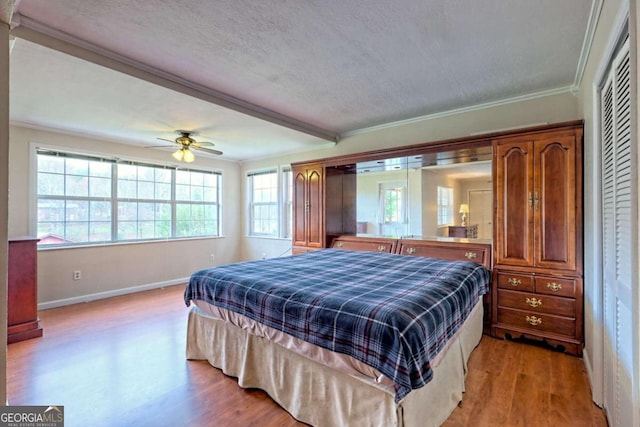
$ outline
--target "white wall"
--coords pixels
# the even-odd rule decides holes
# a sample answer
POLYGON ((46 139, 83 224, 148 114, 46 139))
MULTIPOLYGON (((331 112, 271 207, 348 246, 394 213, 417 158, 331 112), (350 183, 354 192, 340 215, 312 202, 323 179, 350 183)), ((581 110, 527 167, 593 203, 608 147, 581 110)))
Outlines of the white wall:
MULTIPOLYGON (((241 182, 239 178, 239 167, 238 163, 198 156, 191 166, 222 171, 223 186, 222 237, 212 238, 68 248, 40 249, 38 253, 38 299, 41 308, 86 300, 137 290, 184 282, 195 270, 211 266, 210 255, 215 255, 215 265, 240 261, 239 232, 240 228, 241 182), (74 269, 82 271, 82 279, 78 281, 71 280, 74 269)), ((114 156, 132 160, 144 160, 159 163, 174 164, 169 151, 147 149, 83 137, 47 131, 11 126, 9 151, 11 160, 9 167, 9 237, 35 235, 33 196, 35 174, 31 164, 34 143, 97 154, 114 156)))
POLYGON ((454 199, 454 221, 452 225, 459 224, 458 215, 455 206, 459 206, 461 198, 460 186, 458 181, 444 174, 439 173, 433 170, 422 170, 422 195, 421 197, 423 210, 422 221, 423 237, 448 237, 448 226, 438 226, 438 186, 453 188, 454 199))
MULTIPOLYGON (((493 222, 493 210, 492 206, 486 205, 482 211, 474 211, 472 208, 468 217, 469 225, 478 224, 479 226, 478 230, 479 238, 484 239, 491 239, 493 232, 492 226, 493 222), (484 226, 480 225, 480 219, 485 219, 485 223, 484 226), (491 221, 491 224, 486 223, 491 221)), ((473 179, 466 179, 460 180, 461 193, 463 198, 460 203, 469 203, 469 195, 470 191, 475 191, 482 190, 492 192, 493 189, 491 177, 487 178, 473 179)), ((478 209, 477 205, 474 209, 478 209)))

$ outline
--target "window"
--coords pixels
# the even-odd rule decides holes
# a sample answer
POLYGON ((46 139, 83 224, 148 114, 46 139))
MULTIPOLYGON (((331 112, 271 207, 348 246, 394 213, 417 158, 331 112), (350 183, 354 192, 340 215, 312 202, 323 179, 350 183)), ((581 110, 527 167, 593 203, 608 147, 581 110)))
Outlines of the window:
POLYGON ((132 164, 117 164, 117 233, 116 240, 126 240, 168 238, 172 236, 171 231, 172 216, 171 211, 171 200, 172 170, 148 166, 132 164))
POLYGON ((219 209, 220 175, 204 172, 181 170, 176 170, 176 175, 175 236, 180 237, 187 237, 211 235, 219 235, 219 209))
POLYGON ((287 238, 291 237, 292 219, 292 173, 290 168, 286 167, 279 171, 275 169, 264 171, 247 173, 249 203, 249 236, 266 236, 287 238))
POLYGON ((71 245, 98 242, 111 242, 219 235, 220 189, 221 174, 206 171, 186 170, 133 162, 118 162, 114 160, 39 149, 37 153, 37 233, 41 244, 71 245))
POLYGON ((406 223, 406 187, 400 183, 382 183, 380 186, 380 201, 382 206, 383 218, 383 223, 406 223))
POLYGON ((93 242, 110 240, 112 233, 112 210, 113 202, 111 198, 112 190, 112 163, 62 156, 43 155, 37 154, 37 190, 38 198, 37 221, 37 234, 42 244, 53 243, 93 242))
POLYGON ((454 211, 453 188, 438 186, 437 189, 437 212, 438 226, 452 225, 454 222, 454 211))

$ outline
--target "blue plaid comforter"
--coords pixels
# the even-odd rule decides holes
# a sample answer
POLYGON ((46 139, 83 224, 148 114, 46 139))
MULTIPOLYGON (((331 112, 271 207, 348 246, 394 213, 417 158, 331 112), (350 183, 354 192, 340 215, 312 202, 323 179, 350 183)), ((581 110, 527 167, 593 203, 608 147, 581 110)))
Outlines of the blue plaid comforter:
POLYGON ((412 390, 423 386, 432 379, 431 361, 460 327, 482 295, 488 292, 490 272, 482 266, 473 262, 451 261, 383 253, 326 249, 296 256, 238 263, 198 271, 192 275, 184 295, 187 307, 191 300, 200 300, 241 314, 271 327, 329 350, 349 355, 377 369, 394 382, 397 402, 412 390))

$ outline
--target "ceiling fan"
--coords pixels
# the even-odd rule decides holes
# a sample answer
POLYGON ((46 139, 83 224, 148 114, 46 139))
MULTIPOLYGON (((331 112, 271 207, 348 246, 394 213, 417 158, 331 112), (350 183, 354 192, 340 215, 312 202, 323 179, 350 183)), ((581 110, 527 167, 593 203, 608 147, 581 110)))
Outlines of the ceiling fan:
MULTIPOLYGON (((187 163, 191 163, 196 159, 191 149, 198 150, 208 153, 218 155, 223 155, 221 151, 206 147, 211 147, 215 144, 204 141, 198 142, 190 136, 196 133, 182 130, 179 130, 175 132, 180 135, 175 140, 171 140, 163 138, 157 138, 157 139, 169 142, 178 146, 180 148, 171 155, 178 161, 183 161, 187 163)), ((155 148, 159 146, 151 146, 155 148)))

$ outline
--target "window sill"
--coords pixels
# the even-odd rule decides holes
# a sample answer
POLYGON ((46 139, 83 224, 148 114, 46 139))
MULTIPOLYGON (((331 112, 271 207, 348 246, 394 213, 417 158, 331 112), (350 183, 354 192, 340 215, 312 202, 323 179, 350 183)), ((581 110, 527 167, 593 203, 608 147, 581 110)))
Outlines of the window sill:
POLYGON ((223 239, 227 236, 200 236, 198 237, 190 237, 166 239, 141 240, 137 241, 110 242, 102 243, 94 243, 78 245, 60 246, 48 245, 38 246, 36 250, 41 251, 66 250, 74 249, 99 248, 128 245, 163 243, 179 242, 183 241, 213 239, 223 239))

